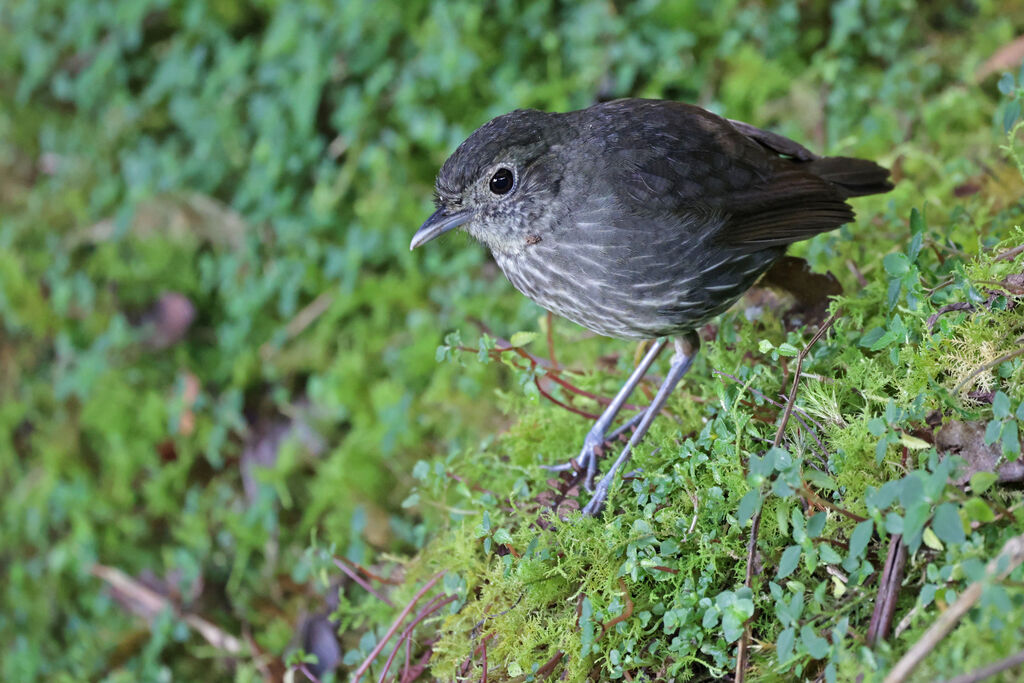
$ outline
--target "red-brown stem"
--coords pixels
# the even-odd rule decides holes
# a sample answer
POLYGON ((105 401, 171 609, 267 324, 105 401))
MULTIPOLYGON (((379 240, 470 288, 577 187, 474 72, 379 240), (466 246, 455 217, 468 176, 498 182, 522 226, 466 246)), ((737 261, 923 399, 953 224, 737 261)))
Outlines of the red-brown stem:
POLYGON ((599 415, 587 412, 565 403, 556 398, 544 389, 541 385, 538 377, 534 376, 534 383, 541 395, 553 403, 573 413, 592 420, 598 419, 599 415))
POLYGON ((347 576, 369 593, 377 598, 389 606, 394 607, 392 602, 388 598, 377 591, 366 581, 340 560, 334 557, 334 564, 347 576))
POLYGON ((858 515, 838 506, 823 498, 811 489, 804 483, 801 489, 801 493, 805 498, 809 498, 813 503, 833 511, 859 523, 865 521, 867 518, 858 515))
POLYGON ((334 560, 344 562, 352 568, 358 571, 371 580, 390 585, 398 585, 402 582, 398 579, 382 577, 372 572, 361 565, 350 560, 344 557, 335 557, 334 560))
POLYGON ((628 587, 623 579, 620 576, 619 581, 620 587, 625 595, 625 607, 621 614, 602 625, 602 633, 594 640, 600 640, 605 634, 609 630, 617 624, 626 620, 632 616, 634 607, 628 587))
POLYGON ((429 602, 403 631, 391 654, 385 664, 383 671, 378 679, 378 683, 383 683, 393 661, 404 642, 411 641, 411 635, 413 631, 422 621, 445 605, 457 599, 456 595, 447 596, 447 599, 443 594, 436 597, 429 602))
POLYGON ((353 677, 353 681, 358 682, 368 669, 374 660, 378 656, 392 636, 396 633, 402 623, 418 602, 441 578, 445 574, 445 570, 436 574, 417 592, 391 625, 383 637, 356 670, 353 677))
MULTIPOLYGON (((773 442, 774 447, 780 446, 787 425, 794 408, 798 390, 803 360, 812 347, 820 340, 834 323, 843 310, 839 307, 819 328, 810 340, 798 354, 790 391, 782 418, 773 442)), ((752 589, 753 568, 756 550, 756 546, 762 510, 758 509, 752 519, 752 527, 747 550, 747 562, 744 586, 752 589)), ((749 644, 751 616, 747 621, 737 649, 737 663, 734 683, 744 683, 747 660, 747 652, 749 644)), ((821 498, 814 494, 815 498, 826 504, 821 498)), ((827 502, 827 507, 839 509, 827 502)), ((813 493, 808 487, 804 486, 805 491, 813 493)), ((841 511, 849 516, 853 514, 846 511, 841 511)))
POLYGON ((310 671, 305 663, 298 665, 298 670, 302 673, 313 683, 321 683, 319 679, 310 671))

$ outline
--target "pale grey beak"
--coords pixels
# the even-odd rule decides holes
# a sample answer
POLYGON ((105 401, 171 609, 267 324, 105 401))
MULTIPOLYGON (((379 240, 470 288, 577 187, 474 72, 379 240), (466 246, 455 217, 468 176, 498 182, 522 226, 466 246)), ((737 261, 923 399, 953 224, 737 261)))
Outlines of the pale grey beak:
POLYGON ((414 235, 410 244, 410 251, 457 227, 468 221, 471 216, 471 212, 467 210, 451 213, 446 213, 445 209, 437 209, 425 222, 414 235))

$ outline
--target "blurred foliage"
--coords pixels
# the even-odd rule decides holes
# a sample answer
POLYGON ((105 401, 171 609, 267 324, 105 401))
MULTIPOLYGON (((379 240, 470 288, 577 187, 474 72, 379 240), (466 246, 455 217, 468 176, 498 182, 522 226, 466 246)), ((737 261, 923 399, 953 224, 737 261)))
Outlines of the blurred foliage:
MULTIPOLYGON (((974 405, 955 386, 979 364, 1019 346, 1019 313, 1002 300, 982 307, 984 285, 1020 271, 1021 260, 994 262, 990 249, 1020 241, 1020 177, 998 145, 1014 146, 1023 78, 1010 65, 985 73, 984 60, 1024 29, 1018 2, 915 3, 908 0, 621 2, 304 2, 215 0, 41 0, 0 4, 0 521, 0 676, 5 680, 252 680, 269 674, 261 657, 228 658, 189 628, 180 613, 196 614, 278 659, 298 647, 331 661, 308 625, 336 607, 345 666, 356 666, 395 615, 324 561, 324 549, 370 567, 389 555, 411 557, 394 600, 408 599, 431 571, 450 569, 443 589, 463 597, 436 649, 436 677, 448 677, 480 618, 509 609, 491 658, 496 670, 527 675, 558 647, 568 651, 567 671, 613 677, 662 657, 679 672, 729 671, 737 627, 757 605, 754 673, 766 677, 882 667, 912 642, 936 605, 997 548, 1012 524, 949 490, 888 504, 864 495, 910 475, 893 462, 906 431, 931 409, 981 421, 1009 455, 1022 393, 1020 356, 975 379, 999 400, 974 405), (839 607, 818 594, 830 556, 805 532, 792 490, 765 496, 765 564, 803 561, 789 580, 751 596, 741 589, 745 532, 737 521, 737 503, 753 486, 741 457, 768 433, 711 367, 732 373, 770 396, 783 384, 782 357, 806 341, 776 320, 727 315, 686 386, 671 408, 682 424, 660 421, 637 464, 660 482, 654 494, 636 482, 614 494, 622 516, 558 527, 553 536, 538 536, 535 512, 512 518, 496 508, 509 491, 526 500, 544 487, 546 464, 573 452, 587 425, 536 396, 520 371, 497 364, 435 362, 435 349, 450 330, 474 339, 481 322, 501 336, 540 329, 541 310, 514 293, 478 246, 456 237, 410 254, 407 240, 429 211, 434 172, 458 142, 490 117, 520 107, 567 109, 625 95, 682 99, 790 135, 819 150, 874 158, 894 168, 900 187, 889 196, 857 202, 862 221, 798 248, 818 269, 834 271, 846 287, 845 317, 808 360, 808 372, 839 379, 801 396, 804 408, 826 423, 835 500, 877 520, 880 535, 910 521, 925 540, 923 512, 949 505, 985 524, 960 543, 947 519, 912 559, 917 585, 934 588, 901 638, 874 655, 832 629, 841 612, 850 631, 864 631, 866 594, 839 607), (178 607, 138 619, 126 598, 97 579, 95 566, 117 567, 178 607), (637 614, 597 641, 593 629, 623 611, 620 576, 629 580, 637 614), (695 514, 688 491, 701 499, 698 546, 666 538, 695 514), (972 301, 977 311, 943 316, 937 336, 925 331, 927 315, 953 301, 972 301), (518 565, 493 553, 495 540, 535 549, 518 565), (557 585, 532 582, 563 549, 557 585), (646 522, 650 506, 670 505, 672 514, 646 522), (653 651, 652 629, 677 635, 653 651), (655 577, 652 556, 680 571, 655 577), (846 262, 856 263, 869 285, 860 289, 846 262), (489 498, 459 480, 497 492, 489 498)), ((944 674, 989 662, 1007 648, 990 623, 1020 636, 1019 589, 1010 615, 999 618, 992 599, 942 654, 944 674)), ((581 369, 616 353, 615 367, 580 379, 590 389, 610 392, 630 363, 622 345, 557 322, 560 360, 581 369)), ((850 586, 874 575, 852 551, 850 586)), ((925 474, 940 467, 927 449, 910 464, 925 474)), ((790 467, 775 457, 760 476, 784 478, 790 467)), ((1019 511, 1015 497, 995 485, 999 508, 1019 511)), ((827 532, 845 539, 853 530, 830 516, 827 532)))

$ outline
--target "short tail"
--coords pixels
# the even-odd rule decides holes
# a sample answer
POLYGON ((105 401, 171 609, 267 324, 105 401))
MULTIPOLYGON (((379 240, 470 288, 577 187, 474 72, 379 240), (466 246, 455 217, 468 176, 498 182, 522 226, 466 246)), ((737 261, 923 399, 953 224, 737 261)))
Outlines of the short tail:
POLYGON ((824 157, 805 163, 804 168, 816 175, 834 184, 840 191, 844 199, 854 197, 886 193, 895 187, 889 179, 889 170, 871 161, 846 157, 824 157))

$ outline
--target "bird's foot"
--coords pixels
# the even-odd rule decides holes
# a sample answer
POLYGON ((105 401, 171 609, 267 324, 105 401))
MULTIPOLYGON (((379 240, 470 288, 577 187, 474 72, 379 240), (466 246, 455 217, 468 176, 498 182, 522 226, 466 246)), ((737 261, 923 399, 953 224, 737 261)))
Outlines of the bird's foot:
POLYGON ((603 455, 607 445, 618 441, 621 435, 633 429, 644 416, 645 411, 641 411, 607 436, 597 430, 597 426, 589 432, 585 438, 579 455, 564 463, 557 465, 541 465, 545 469, 555 472, 562 472, 569 471, 580 472, 584 474, 584 489, 588 492, 594 492, 594 482, 597 472, 597 461, 603 455))
POLYGON ((544 465, 543 468, 555 472, 571 471, 583 473, 584 481, 584 488, 589 492, 593 490, 593 483, 597 470, 597 460, 603 452, 605 438, 603 433, 598 434, 592 430, 585 438, 580 454, 568 461, 559 465, 544 465))

